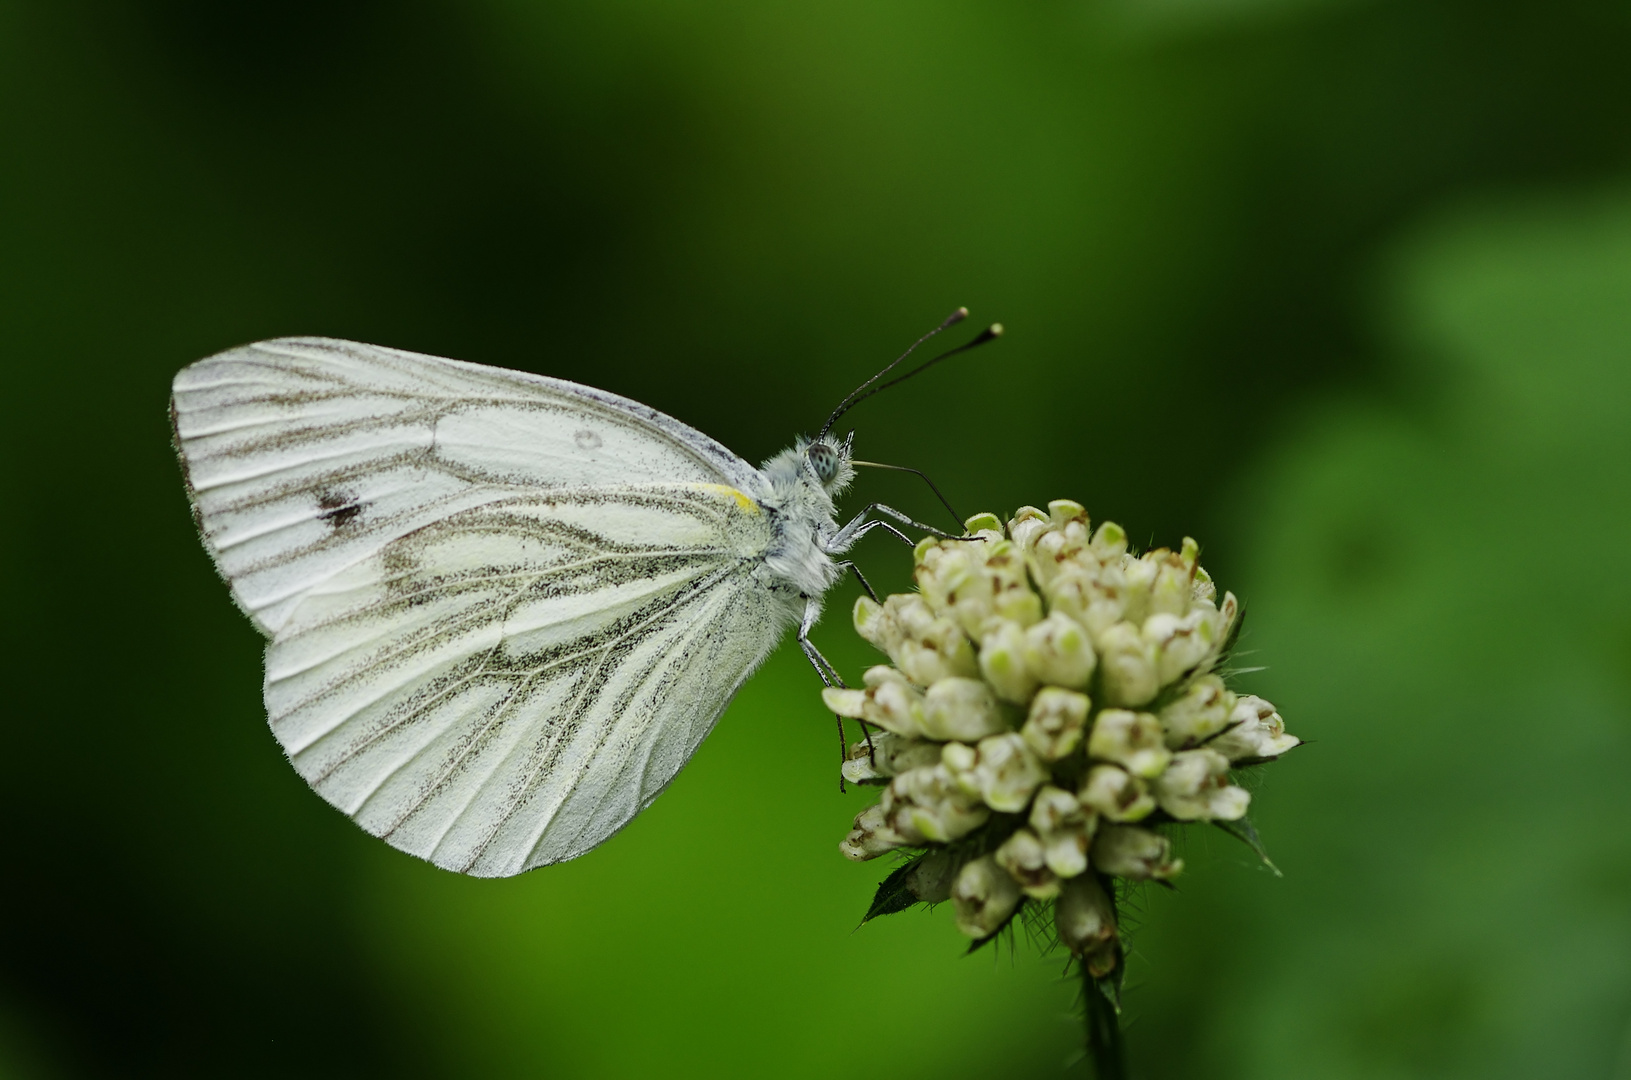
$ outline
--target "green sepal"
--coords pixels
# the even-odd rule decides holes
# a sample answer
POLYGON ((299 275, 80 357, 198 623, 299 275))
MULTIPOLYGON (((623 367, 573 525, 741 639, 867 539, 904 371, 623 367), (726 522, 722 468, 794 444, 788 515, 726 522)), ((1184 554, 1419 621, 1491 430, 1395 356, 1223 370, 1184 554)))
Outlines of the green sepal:
POLYGON ((1282 873, 1269 857, 1257 831, 1249 819, 1244 817, 1235 821, 1215 820, 1211 822, 1218 828, 1246 844, 1277 877, 1283 877, 1282 873))
POLYGON ((908 875, 928 853, 924 852, 904 863, 891 872, 880 884, 862 921, 863 925, 874 918, 904 911, 921 902, 907 882, 908 875))

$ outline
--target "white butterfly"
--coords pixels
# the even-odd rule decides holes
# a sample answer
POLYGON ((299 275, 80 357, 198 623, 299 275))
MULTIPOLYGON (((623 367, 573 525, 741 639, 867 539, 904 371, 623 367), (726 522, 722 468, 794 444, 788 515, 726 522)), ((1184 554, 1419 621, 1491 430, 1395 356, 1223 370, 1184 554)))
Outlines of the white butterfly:
POLYGON ((917 526, 889 507, 870 506, 840 528, 832 500, 853 478, 850 442, 830 435, 833 421, 885 372, 848 397, 819 433, 755 468, 707 436, 632 400, 560 380, 339 340, 286 338, 246 345, 197 362, 175 376, 171 406, 175 435, 199 532, 238 604, 268 638, 264 692, 271 728, 297 770, 320 795, 396 848, 465 874, 502 877, 577 856, 605 840, 654 800, 689 758, 740 686, 791 627, 824 681, 838 678, 808 639, 824 595, 850 564, 835 560, 872 527, 894 528, 867 514, 874 509, 917 526))

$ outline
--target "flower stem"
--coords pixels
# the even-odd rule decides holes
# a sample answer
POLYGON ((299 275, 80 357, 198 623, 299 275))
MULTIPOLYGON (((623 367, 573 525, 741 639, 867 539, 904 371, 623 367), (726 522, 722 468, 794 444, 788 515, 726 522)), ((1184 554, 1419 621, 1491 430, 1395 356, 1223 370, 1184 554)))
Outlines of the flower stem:
POLYGON ((1084 1004, 1088 1055, 1092 1061, 1097 1080, 1127 1080, 1125 1053, 1118 1010, 1083 963, 1082 968, 1084 1004))

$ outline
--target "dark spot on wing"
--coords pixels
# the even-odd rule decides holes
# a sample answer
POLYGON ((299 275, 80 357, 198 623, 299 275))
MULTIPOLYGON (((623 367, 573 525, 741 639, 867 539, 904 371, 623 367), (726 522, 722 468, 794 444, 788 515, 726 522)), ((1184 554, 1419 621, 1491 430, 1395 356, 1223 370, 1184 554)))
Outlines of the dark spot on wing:
POLYGON ((361 514, 363 506, 353 494, 340 490, 325 490, 318 495, 319 518, 325 521, 336 531, 340 530, 361 514))
POLYGON ((574 441, 579 448, 592 451, 601 447, 603 443, 602 439, 595 431, 583 429, 574 433, 574 441))

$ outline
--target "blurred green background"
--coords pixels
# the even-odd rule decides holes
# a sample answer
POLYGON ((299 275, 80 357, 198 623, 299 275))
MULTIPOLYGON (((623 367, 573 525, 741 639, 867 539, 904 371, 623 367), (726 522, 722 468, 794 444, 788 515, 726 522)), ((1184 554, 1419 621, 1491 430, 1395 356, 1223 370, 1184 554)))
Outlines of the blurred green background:
MULTIPOLYGON (((1136 1075, 1145 1078, 1631 1077, 1631 231, 1631 11, 1622 0, 943 0, 939 3, 448 0, 0 0, 0 354, 3 358, 4 883, 0 887, 0 1076, 1060 1076, 1079 1070, 1073 988, 1031 943, 966 959, 947 910, 854 926, 885 866, 847 864, 835 846, 869 792, 836 793, 830 718, 797 651, 784 648, 750 684, 668 795, 599 851, 512 881, 462 880, 387 849, 320 802, 285 764, 261 716, 258 636, 233 608, 194 536, 166 431, 168 378, 192 358, 279 333, 338 335, 581 380, 662 408, 758 461, 815 426, 841 395, 958 303, 1008 326, 1007 338, 853 412, 862 456, 928 468, 964 513, 1069 495, 1156 544, 1199 536, 1214 576, 1249 600, 1249 679, 1312 744, 1261 775, 1254 815, 1285 877, 1276 880, 1225 836, 1192 835, 1181 893, 1141 896, 1127 1010, 1136 1075)), ((847 585, 817 639, 852 674, 870 659, 846 625, 847 585)), ((909 477, 869 474, 852 496, 937 512, 909 477)), ((905 585, 906 554, 878 537, 859 556, 881 586, 905 585)))

